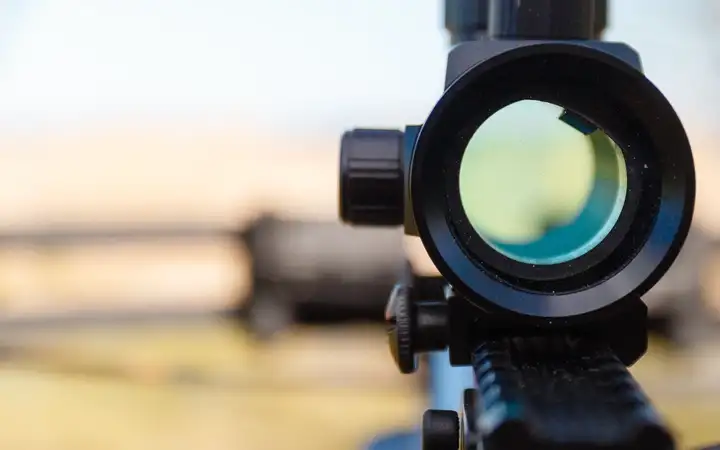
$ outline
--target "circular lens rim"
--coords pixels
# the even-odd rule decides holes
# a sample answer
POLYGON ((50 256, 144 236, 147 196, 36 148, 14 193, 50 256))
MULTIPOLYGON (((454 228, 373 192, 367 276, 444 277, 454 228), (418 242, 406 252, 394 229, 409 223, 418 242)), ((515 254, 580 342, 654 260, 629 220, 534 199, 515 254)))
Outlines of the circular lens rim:
MULTIPOLYGON (((695 172, 689 143, 681 122, 667 99, 640 71, 612 55, 584 44, 562 43, 529 43, 497 54, 468 70, 447 89, 420 130, 410 166, 409 195, 418 232, 431 259, 441 273, 460 294, 479 307, 538 317, 567 317, 590 313, 627 297, 640 296, 658 281, 676 258, 689 231, 695 200, 695 172), (613 246, 610 236, 596 248, 605 251, 606 255, 595 255, 597 262, 572 273, 553 267, 542 276, 530 277, 533 266, 521 263, 498 270, 486 257, 490 255, 502 256, 485 244, 488 250, 479 261, 477 251, 471 251, 472 240, 457 229, 468 222, 462 219, 457 181, 453 187, 452 164, 459 164, 464 148, 461 138, 468 139, 479 124, 477 114, 468 116, 468 101, 479 98, 480 102, 471 110, 488 116, 510 103, 531 97, 572 108, 573 97, 587 95, 616 110, 614 127, 602 128, 621 148, 628 167, 628 198, 614 231, 617 241, 613 246), (487 100, 492 97, 496 98, 495 105, 487 100), (519 65, 528 69, 518 72, 519 65)), ((482 248, 482 238, 474 241, 482 248)))
MULTIPOLYGON (((654 215, 654 205, 651 200, 659 196, 660 182, 648 182, 650 174, 643 174, 643 165, 653 164, 648 160, 643 161, 637 157, 629 158, 627 147, 641 148, 645 145, 632 129, 626 129, 627 116, 617 116, 617 108, 598 97, 597 90, 578 87, 568 87, 563 80, 551 79, 541 83, 532 83, 522 80, 510 85, 496 84, 491 93, 482 96, 486 108, 474 115, 466 114, 467 108, 460 109, 463 113, 463 117, 453 117, 453 123, 464 123, 462 132, 452 137, 444 137, 443 141, 450 144, 444 153, 444 160, 433 162, 444 166, 445 197, 452 231, 467 250, 467 255, 485 268, 514 281, 519 287, 530 290, 549 291, 555 293, 581 289, 596 282, 596 277, 588 272, 603 264, 618 267, 634 254, 623 254, 621 258, 610 258, 628 234, 634 230, 636 242, 641 242, 645 237, 637 227, 633 228, 633 221, 636 214, 654 215), (611 140, 625 144, 619 146, 625 160, 627 183, 626 197, 618 219, 606 237, 597 245, 584 254, 570 261, 548 265, 534 265, 515 260, 495 250, 476 233, 465 213, 459 193, 459 168, 467 146, 464 137, 469 135, 496 111, 517 100, 531 97, 553 103, 560 103, 570 108, 589 114, 608 130, 611 140), (643 195, 649 199, 644 202, 640 202, 643 195), (560 90, 558 83, 565 86, 560 90)), ((523 75, 526 64, 515 66, 523 75)), ((502 72, 504 81, 508 64, 502 72)))

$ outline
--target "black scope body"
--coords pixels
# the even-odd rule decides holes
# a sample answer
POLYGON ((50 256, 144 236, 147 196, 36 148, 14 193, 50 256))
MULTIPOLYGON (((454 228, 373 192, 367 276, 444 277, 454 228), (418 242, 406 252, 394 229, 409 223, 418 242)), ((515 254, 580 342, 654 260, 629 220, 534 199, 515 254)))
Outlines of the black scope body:
POLYGON ((678 255, 691 226, 695 197, 695 174, 691 149, 681 121, 666 98, 644 75, 639 55, 629 45, 599 41, 605 25, 607 3, 600 0, 446 0, 446 25, 454 45, 448 56, 444 92, 424 122, 397 130, 355 129, 344 134, 341 141, 339 215, 346 224, 402 227, 407 235, 419 237, 441 276, 429 279, 411 272, 394 286, 386 310, 390 350, 401 373, 415 372, 419 353, 448 350, 451 365, 472 365, 476 388, 465 390, 461 412, 430 410, 423 416, 422 447, 429 450, 483 449, 675 449, 672 435, 626 368, 641 357, 647 349, 647 309, 641 298, 667 271, 678 255), (499 117, 522 106, 521 122, 508 128, 498 127, 499 117), (542 135, 551 126, 568 139, 561 144, 542 135), (541 110, 552 115, 536 117, 541 110))
POLYGON ((530 326, 554 327, 590 322, 626 299, 637 299, 658 281, 677 257, 690 227, 695 200, 695 176, 691 149, 682 124, 666 97, 644 76, 638 53, 625 44, 591 40, 594 31, 586 29, 586 40, 575 36, 550 40, 532 39, 486 39, 459 43, 448 55, 445 91, 423 124, 406 126, 403 131, 357 129, 345 133, 341 141, 339 214, 343 222, 354 225, 403 226, 407 235, 419 236, 433 263, 453 290, 478 311, 494 313, 530 326), (524 100, 546 102, 563 108, 559 119, 588 137, 595 151, 596 183, 589 198, 602 198, 610 190, 624 199, 615 203, 616 222, 604 232, 601 239, 572 258, 551 262, 523 261, 493 244, 475 229, 460 190, 461 164, 474 132, 500 109, 524 100), (603 160, 600 149, 614 147, 618 156, 603 160), (616 182, 608 189, 608 179, 616 182))

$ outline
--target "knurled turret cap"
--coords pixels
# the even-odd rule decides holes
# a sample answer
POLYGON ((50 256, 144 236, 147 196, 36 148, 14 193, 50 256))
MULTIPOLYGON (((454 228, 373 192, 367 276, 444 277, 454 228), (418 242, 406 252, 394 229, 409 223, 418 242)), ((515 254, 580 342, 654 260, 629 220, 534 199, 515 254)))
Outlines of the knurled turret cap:
POLYGON ((344 133, 341 141, 339 214, 342 221, 354 225, 396 226, 403 224, 403 177, 401 156, 403 145, 403 132, 396 130, 380 130, 358 129, 344 133))

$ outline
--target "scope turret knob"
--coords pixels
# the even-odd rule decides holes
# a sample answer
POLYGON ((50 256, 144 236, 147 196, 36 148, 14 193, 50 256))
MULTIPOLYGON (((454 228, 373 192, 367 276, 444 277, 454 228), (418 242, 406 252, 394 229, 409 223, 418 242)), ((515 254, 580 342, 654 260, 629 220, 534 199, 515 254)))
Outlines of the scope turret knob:
POLYGON ((408 286, 401 284, 397 284, 393 289, 389 299, 386 311, 386 320, 389 326, 388 331, 389 346, 394 360, 401 373, 406 374, 413 373, 417 370, 418 362, 413 343, 414 333, 414 321, 412 304, 410 296, 410 290, 408 286))
POLYGON ((340 165, 339 214, 342 221, 354 225, 396 226, 403 224, 404 215, 403 204, 403 176, 401 155, 403 146, 403 132, 396 130, 356 129, 345 133, 342 138, 341 145, 340 165))
POLYGON ((459 416, 456 411, 444 410, 428 410, 423 414, 422 435, 422 450, 457 450, 460 446, 460 427, 459 416))
POLYGON ((389 326, 388 334, 391 353, 401 373, 405 374, 414 373, 417 369, 417 354, 424 352, 444 350, 448 344, 449 318, 446 301, 429 300, 417 301, 414 288, 399 282, 392 290, 386 309, 385 317, 389 326))

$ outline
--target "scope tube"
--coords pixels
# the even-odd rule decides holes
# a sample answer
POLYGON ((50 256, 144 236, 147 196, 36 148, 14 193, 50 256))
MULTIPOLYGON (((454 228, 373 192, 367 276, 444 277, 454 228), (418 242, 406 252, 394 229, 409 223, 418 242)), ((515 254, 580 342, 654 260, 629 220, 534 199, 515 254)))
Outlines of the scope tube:
POLYGON ((498 39, 518 39, 567 40, 592 39, 596 37, 598 24, 595 19, 596 8, 595 0, 524 0, 520 1, 512 0, 490 0, 489 7, 488 33, 491 38, 498 39))
POLYGON ((445 28, 449 32, 451 46, 463 42, 476 40, 484 38, 487 34, 488 22, 489 0, 445 0, 445 28))

